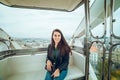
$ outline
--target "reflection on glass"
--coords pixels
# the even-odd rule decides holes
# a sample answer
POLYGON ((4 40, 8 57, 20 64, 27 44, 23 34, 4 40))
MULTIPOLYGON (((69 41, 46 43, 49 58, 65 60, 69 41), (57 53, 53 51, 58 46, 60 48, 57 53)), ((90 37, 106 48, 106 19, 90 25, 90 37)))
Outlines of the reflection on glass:
POLYGON ((100 24, 93 29, 91 30, 94 37, 98 36, 99 37, 103 36, 104 34, 104 26, 102 22, 101 24, 100 24))
POLYGON ((113 14, 113 19, 115 19, 115 21, 113 23, 113 32, 116 36, 120 36, 120 30, 119 32, 120 26, 119 28, 120 24, 120 17, 119 12, 120 14, 120 8, 116 10, 113 14))
POLYGON ((112 57, 112 61, 111 74, 111 80, 114 80, 112 79, 116 80, 120 80, 120 57, 119 59, 120 55, 120 46, 116 46, 113 48, 112 57))
POLYGON ((102 64, 103 50, 102 45, 94 43, 93 43, 90 49, 90 62, 98 79, 99 80, 101 80, 102 70, 102 64))

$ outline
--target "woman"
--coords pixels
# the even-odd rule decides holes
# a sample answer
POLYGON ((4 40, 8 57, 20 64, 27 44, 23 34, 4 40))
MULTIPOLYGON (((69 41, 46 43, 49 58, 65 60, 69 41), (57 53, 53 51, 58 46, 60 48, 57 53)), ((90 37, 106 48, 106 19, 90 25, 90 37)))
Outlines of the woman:
POLYGON ((68 69, 69 59, 69 54, 71 51, 71 50, 66 41, 62 33, 59 29, 54 29, 56 30, 53 30, 51 39, 51 43, 48 47, 47 57, 46 62, 46 68, 47 72, 46 75, 45 80, 64 80, 65 76, 66 77, 68 69))

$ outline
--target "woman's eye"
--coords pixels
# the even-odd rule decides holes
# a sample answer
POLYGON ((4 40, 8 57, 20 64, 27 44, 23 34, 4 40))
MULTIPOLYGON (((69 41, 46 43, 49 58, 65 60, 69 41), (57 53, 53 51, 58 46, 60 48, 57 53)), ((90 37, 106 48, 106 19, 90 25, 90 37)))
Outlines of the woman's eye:
POLYGON ((56 37, 60 37, 60 35, 55 35, 57 34, 53 35, 56 37))
POLYGON ((56 37, 58 35, 53 35, 56 37))

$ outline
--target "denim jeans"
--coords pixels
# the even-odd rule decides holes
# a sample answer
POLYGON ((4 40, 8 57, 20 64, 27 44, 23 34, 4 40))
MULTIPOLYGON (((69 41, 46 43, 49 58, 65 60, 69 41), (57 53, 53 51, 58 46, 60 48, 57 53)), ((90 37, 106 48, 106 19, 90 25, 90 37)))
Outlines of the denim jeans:
POLYGON ((60 76, 55 78, 53 78, 51 77, 51 73, 47 71, 46 74, 45 80, 64 80, 65 76, 66 77, 68 70, 63 70, 62 72, 61 70, 60 76))

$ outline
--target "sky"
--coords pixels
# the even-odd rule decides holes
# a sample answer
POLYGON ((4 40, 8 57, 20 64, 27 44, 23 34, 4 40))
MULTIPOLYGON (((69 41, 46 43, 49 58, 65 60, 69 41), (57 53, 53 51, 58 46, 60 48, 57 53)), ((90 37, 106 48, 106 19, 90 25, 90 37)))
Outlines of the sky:
MULTIPOLYGON (((83 18, 85 14, 84 13, 84 5, 81 6, 74 11, 72 12, 55 11, 49 10, 32 9, 18 8, 14 8, 8 7, 2 4, 0 4, 0 28, 1 28, 6 32, 12 37, 21 38, 51 38, 51 34, 53 30, 57 28, 60 29, 65 37, 72 37, 72 36, 83 18)), ((119 20, 120 22, 120 17, 119 12, 120 14, 120 8, 114 13, 114 17, 112 17, 116 20, 113 25, 114 25, 114 33, 119 35, 120 36, 119 26, 117 25, 120 25, 119 20)), ((100 36, 98 35, 103 34, 103 25, 98 27, 93 30, 93 32, 95 35, 96 36, 100 36)), ((107 31, 107 35, 109 35, 108 33, 110 33, 109 30, 110 25, 109 24, 110 20, 107 20, 108 25, 107 26, 108 31, 107 31)), ((91 0, 91 4, 90 5, 95 1, 93 0, 91 0)))
POLYGON ((0 4, 0 28, 1 28, 6 32, 12 37, 21 38, 51 38, 51 34, 53 30, 57 28, 60 29, 65 37, 71 37, 80 23, 84 16, 84 10, 83 6, 79 7, 79 8, 72 12, 64 12, 47 10, 33 9, 24 9, 7 7, 7 6, 0 4))

